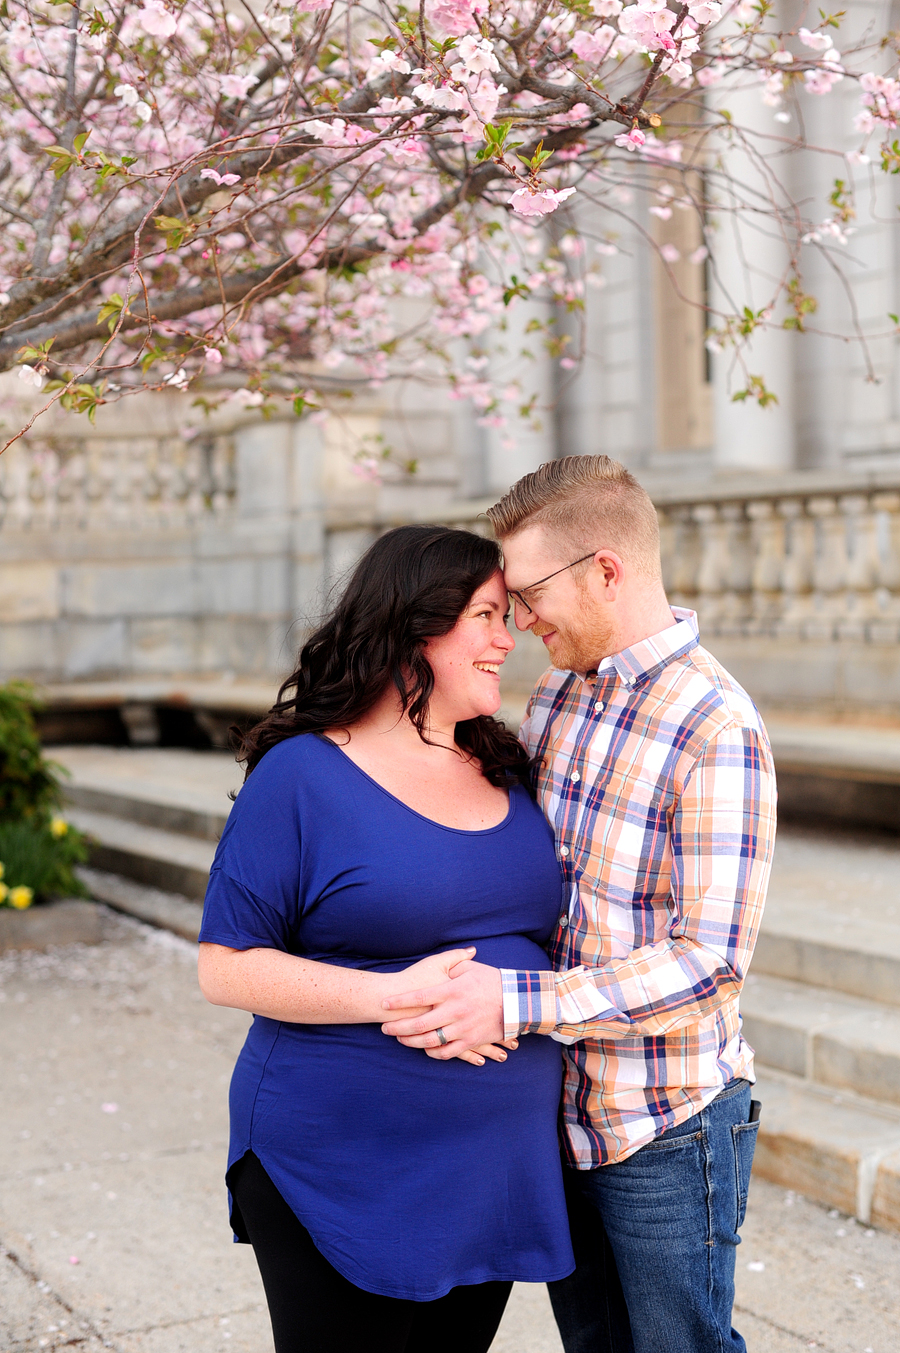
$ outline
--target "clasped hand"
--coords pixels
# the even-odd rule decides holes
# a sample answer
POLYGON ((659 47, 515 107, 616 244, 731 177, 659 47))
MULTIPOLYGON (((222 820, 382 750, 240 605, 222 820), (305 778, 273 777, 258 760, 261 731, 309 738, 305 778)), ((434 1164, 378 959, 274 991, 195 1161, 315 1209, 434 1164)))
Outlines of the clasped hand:
MULTIPOLYGON (((502 983, 499 969, 464 958, 446 971, 446 980, 437 985, 425 986, 388 997, 382 1003, 385 1010, 407 1010, 411 1007, 427 1007, 426 1012, 387 1021, 382 1026, 382 1033, 396 1037, 405 1046, 423 1049, 434 1059, 447 1060, 456 1057, 481 1066, 486 1058, 497 1061, 506 1060, 506 1049, 515 1050, 519 1044, 515 1038, 505 1040, 503 1034, 502 983), (440 1028, 447 1041, 442 1044, 437 1032, 440 1028)), ((411 979, 420 964, 408 969, 411 979)))

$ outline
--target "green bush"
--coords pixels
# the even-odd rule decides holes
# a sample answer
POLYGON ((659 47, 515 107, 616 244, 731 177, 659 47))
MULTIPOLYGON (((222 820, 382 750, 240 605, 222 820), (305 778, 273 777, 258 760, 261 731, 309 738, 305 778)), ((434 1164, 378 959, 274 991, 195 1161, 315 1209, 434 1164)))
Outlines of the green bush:
POLYGON ((84 836, 55 813, 63 800, 58 775, 65 769, 44 758, 34 722, 34 713, 39 703, 31 687, 19 681, 0 686, 0 905, 24 909, 34 900, 41 901, 55 895, 88 896, 87 890, 74 873, 74 866, 87 860, 88 852, 84 836))
POLYGON ((47 822, 24 821, 0 823, 0 864, 3 872, 0 881, 0 903, 21 908, 30 904, 33 899, 44 900, 53 895, 88 896, 88 891, 74 873, 75 864, 84 862, 89 854, 83 836, 60 818, 47 822))
POLYGON ((47 820, 51 812, 60 807, 61 795, 57 774, 62 769, 44 758, 34 722, 34 713, 40 704, 32 688, 27 683, 14 681, 0 687, 0 822, 11 822, 33 819, 47 820))

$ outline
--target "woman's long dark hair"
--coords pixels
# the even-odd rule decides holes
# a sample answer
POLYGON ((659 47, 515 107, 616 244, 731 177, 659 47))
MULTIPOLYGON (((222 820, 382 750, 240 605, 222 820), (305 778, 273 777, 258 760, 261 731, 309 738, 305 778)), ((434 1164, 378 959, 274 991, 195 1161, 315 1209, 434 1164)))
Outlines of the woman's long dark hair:
MULTIPOLYGON (((239 736, 237 755, 249 774, 271 747, 292 736, 350 725, 366 714, 393 684, 403 708, 425 742, 428 704, 434 688, 434 676, 424 652, 425 641, 450 633, 475 593, 501 566, 497 543, 466 531, 430 525, 408 525, 386 532, 362 556, 333 612, 301 648, 297 670, 282 685, 276 702, 261 723, 239 736)), ((529 784, 529 757, 512 732, 492 716, 481 716, 456 724, 456 744, 479 761, 485 778, 493 785, 529 784)))

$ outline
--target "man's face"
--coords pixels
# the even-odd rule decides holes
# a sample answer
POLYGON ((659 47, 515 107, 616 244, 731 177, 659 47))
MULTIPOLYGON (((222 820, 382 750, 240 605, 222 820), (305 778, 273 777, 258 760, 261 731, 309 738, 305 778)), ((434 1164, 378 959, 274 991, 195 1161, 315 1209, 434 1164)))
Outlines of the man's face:
POLYGON ((599 600, 589 573, 601 567, 591 559, 573 569, 565 568, 579 555, 565 556, 565 547, 550 539, 541 526, 533 526, 504 541, 504 581, 508 590, 523 592, 530 612, 512 597, 516 627, 522 631, 531 629, 543 642, 554 667, 581 672, 590 670, 604 657, 614 650, 611 609, 599 600), (533 583, 555 573, 554 577, 536 587, 533 583))

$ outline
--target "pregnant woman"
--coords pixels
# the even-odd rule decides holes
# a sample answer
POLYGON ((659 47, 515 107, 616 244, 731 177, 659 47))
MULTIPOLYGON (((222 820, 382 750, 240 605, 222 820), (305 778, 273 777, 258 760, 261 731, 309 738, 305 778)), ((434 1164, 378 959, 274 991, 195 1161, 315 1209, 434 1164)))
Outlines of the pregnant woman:
POLYGON ((272 712, 243 739, 248 776, 229 818, 212 869, 201 932, 200 982, 207 999, 255 1015, 232 1079, 229 1183, 235 1236, 254 1245, 280 1353, 484 1353, 493 1341, 513 1281, 540 1282, 561 1278, 573 1270, 557 1142, 562 1059, 554 1041, 535 1037, 441 1061, 383 1034, 386 997, 441 980, 466 958, 518 969, 550 968, 543 947, 560 912, 561 882, 551 832, 529 792, 527 755, 494 715, 500 706, 499 670, 514 643, 506 628, 507 601, 496 544, 471 533, 430 526, 406 526, 384 534, 363 556, 332 615, 307 643, 272 712))

